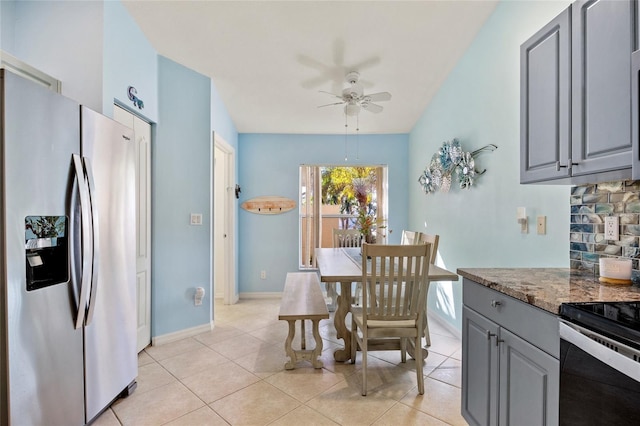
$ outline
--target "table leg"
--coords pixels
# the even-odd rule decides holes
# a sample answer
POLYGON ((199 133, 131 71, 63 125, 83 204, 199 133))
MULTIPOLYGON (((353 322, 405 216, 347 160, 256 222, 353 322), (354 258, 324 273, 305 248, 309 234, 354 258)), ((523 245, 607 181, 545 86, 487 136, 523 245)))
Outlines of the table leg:
POLYGON ((338 305, 334 317, 334 324, 336 328, 338 338, 342 338, 344 341, 344 349, 339 349, 334 352, 334 357, 336 361, 340 361, 342 362, 350 360, 351 356, 351 333, 346 326, 346 315, 349 313, 351 304, 351 282, 341 282, 341 293, 338 298, 338 305))

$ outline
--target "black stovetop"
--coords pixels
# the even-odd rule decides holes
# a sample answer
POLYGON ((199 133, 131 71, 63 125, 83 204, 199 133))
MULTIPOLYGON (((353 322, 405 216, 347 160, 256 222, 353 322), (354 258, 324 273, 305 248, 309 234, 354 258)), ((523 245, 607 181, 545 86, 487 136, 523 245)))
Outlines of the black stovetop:
POLYGON ((560 310, 560 316, 566 320, 577 324, 602 334, 633 347, 640 349, 640 302, 635 301, 631 302, 600 302, 566 303, 562 304, 560 310))

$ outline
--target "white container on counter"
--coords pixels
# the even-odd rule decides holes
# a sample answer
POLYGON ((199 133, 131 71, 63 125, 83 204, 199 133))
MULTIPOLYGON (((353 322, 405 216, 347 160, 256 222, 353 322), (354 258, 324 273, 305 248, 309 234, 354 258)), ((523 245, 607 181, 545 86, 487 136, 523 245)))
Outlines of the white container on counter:
POLYGON ((631 259, 609 258, 599 258, 600 281, 617 281, 617 280, 626 282, 631 280, 632 261, 631 259))

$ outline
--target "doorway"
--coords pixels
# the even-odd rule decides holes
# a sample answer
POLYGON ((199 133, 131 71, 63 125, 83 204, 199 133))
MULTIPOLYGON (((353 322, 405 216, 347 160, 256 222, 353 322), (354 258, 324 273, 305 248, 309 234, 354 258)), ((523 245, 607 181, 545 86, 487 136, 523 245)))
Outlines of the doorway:
POLYGON ((213 212, 211 225, 212 235, 213 268, 212 272, 213 292, 215 298, 222 299, 224 304, 235 304, 239 299, 235 283, 236 258, 235 253, 235 219, 236 215, 235 188, 235 149, 214 132, 213 137, 214 145, 213 149, 212 194, 211 199, 213 204, 211 210, 213 212))
POLYGON ((134 130, 136 149, 136 192, 137 196, 136 207, 136 283, 137 305, 137 352, 141 351, 151 343, 151 124, 134 114, 114 104, 114 120, 119 122, 134 130))

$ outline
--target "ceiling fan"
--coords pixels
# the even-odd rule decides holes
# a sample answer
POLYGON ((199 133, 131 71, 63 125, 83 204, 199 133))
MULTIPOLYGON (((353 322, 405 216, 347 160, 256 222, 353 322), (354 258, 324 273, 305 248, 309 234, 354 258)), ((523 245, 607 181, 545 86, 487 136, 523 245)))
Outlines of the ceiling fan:
POLYGON ((345 114, 349 116, 354 116, 358 115, 361 109, 374 113, 378 113, 382 111, 383 107, 374 103, 377 102, 387 101, 391 99, 391 94, 387 92, 382 92, 370 94, 364 94, 362 85, 358 83, 359 77, 359 72, 351 71, 346 76, 346 82, 350 84, 350 87, 344 89, 341 95, 337 95, 326 91, 321 91, 342 100, 342 101, 319 106, 319 108, 328 106, 339 105, 344 105, 345 114))

